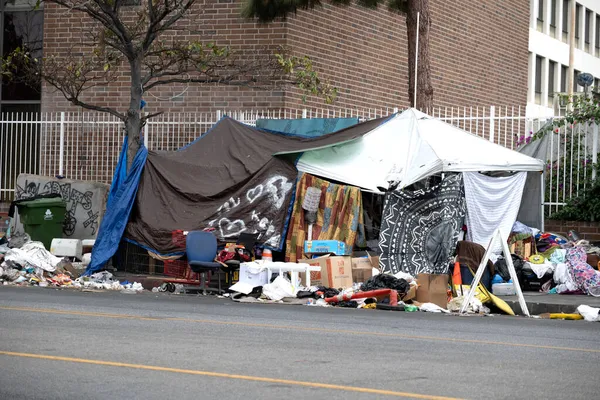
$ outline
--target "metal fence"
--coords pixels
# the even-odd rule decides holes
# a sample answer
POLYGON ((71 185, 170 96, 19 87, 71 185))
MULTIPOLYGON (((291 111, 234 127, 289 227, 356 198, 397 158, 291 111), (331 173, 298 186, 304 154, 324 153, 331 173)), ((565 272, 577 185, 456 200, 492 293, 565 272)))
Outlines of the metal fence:
MULTIPOLYGON (((0 114, 0 201, 10 201, 14 195, 17 175, 27 173, 51 176, 59 175, 72 179, 89 180, 110 183, 124 138, 122 122, 109 114, 79 112, 78 113, 0 114)), ((280 110, 220 111, 200 113, 173 113, 161 115, 150 120, 144 128, 144 141, 149 150, 175 150, 187 144, 206 132, 225 114, 248 125, 254 125, 258 119, 337 118, 352 117, 367 120, 390 115, 397 112, 398 108, 391 108, 356 110, 280 110)), ((597 128, 578 126, 573 129, 566 127, 551 135, 551 150, 548 162, 546 200, 548 210, 555 210, 586 187, 593 172, 591 165, 596 162, 597 146, 597 128)), ((428 114, 495 143, 514 150, 528 141, 531 136, 548 122, 549 118, 527 118, 520 107, 447 107, 428 110, 428 114)))

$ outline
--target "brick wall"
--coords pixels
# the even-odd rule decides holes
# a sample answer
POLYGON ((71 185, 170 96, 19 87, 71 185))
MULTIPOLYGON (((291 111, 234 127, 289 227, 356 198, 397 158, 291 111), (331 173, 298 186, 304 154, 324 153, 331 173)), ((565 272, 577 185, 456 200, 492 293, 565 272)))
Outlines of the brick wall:
MULTIPOLYGON (((454 2, 431 0, 430 55, 435 107, 502 106, 526 106, 527 85, 529 6, 527 2, 516 0, 503 1, 485 0, 454 2)), ((410 103, 408 96, 408 53, 405 18, 388 12, 385 8, 377 11, 367 10, 355 6, 345 8, 326 6, 321 10, 300 12, 288 21, 288 43, 300 53, 310 55, 325 77, 329 78, 341 91, 334 108, 383 107, 393 105, 406 108, 410 103)), ((291 90, 286 97, 286 107, 303 107, 298 92, 291 90)), ((322 107, 317 99, 310 99, 309 106, 322 107)))
MULTIPOLYGON (((176 85, 153 90, 145 95, 149 111, 180 111, 191 112, 224 109, 323 107, 333 109, 355 108, 360 109, 392 106, 405 107, 409 105, 407 94, 408 69, 405 17, 388 12, 385 8, 374 11, 355 7, 335 7, 327 5, 314 11, 302 11, 285 21, 262 26, 239 18, 240 0, 202 0, 196 5, 192 19, 180 23, 185 38, 212 41, 252 54, 273 50, 279 45, 289 45, 296 53, 310 55, 322 76, 331 80, 339 90, 338 102, 326 107, 321 99, 311 97, 303 104, 299 90, 262 90, 234 87, 176 85)), ((468 2, 449 2, 441 0, 431 0, 432 13, 431 44, 432 74, 436 106, 486 106, 490 105, 525 106, 527 89, 528 34, 529 4, 521 0, 475 0, 468 2)), ((63 52, 92 25, 76 13, 67 13, 49 3, 45 8, 44 52, 46 56, 63 52)), ((86 99, 105 105, 127 106, 128 98, 128 75, 124 70, 111 87, 92 89, 86 99)), ((43 111, 61 111, 74 110, 59 93, 44 84, 42 102, 43 111)))
POLYGON ((573 230, 579 234, 582 239, 593 241, 600 241, 600 222, 565 221, 551 220, 545 220, 545 229, 546 231, 560 234, 566 237, 569 230, 573 230))
MULTIPOLYGON (((188 18, 179 22, 177 38, 181 40, 196 40, 231 46, 232 50, 254 57, 266 54, 273 54, 277 47, 285 44, 285 31, 283 22, 278 22, 264 26, 251 22, 244 21, 240 16, 240 4, 229 0, 199 0, 188 18)), ((284 104, 284 93, 279 90, 262 90, 239 87, 207 85, 203 86, 174 84, 169 86, 159 86, 145 94, 144 98, 148 104, 146 111, 185 112, 211 111, 217 109, 282 108, 284 104)), ((64 54, 88 30, 94 28, 93 24, 79 13, 70 12, 65 14, 65 9, 49 3, 44 9, 44 56, 64 54)), ((103 106, 113 106, 125 111, 129 100, 129 75, 124 67, 109 87, 96 87, 86 92, 82 99, 103 106)), ((42 110, 50 112, 57 111, 73 111, 78 110, 66 101, 63 96, 45 83, 42 92, 42 110)), ((84 52, 89 53, 89 49, 82 48, 84 52)), ((168 36, 161 37, 168 41, 168 36)))

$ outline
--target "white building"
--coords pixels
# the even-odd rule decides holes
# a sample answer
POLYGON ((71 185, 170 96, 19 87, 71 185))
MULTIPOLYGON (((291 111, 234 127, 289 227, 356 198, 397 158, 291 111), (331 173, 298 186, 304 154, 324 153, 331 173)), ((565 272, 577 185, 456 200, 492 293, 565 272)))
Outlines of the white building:
MULTIPOLYGON (((569 63, 569 42, 570 18, 571 2, 576 1, 575 47, 574 62, 575 77, 583 71, 592 74, 595 79, 594 86, 600 87, 600 0, 530 0, 531 12, 529 35, 529 65, 527 115, 533 117, 549 115, 554 114, 554 94, 567 92, 567 78, 569 63)), ((584 91, 582 87, 578 85, 574 80, 575 91, 584 91)))

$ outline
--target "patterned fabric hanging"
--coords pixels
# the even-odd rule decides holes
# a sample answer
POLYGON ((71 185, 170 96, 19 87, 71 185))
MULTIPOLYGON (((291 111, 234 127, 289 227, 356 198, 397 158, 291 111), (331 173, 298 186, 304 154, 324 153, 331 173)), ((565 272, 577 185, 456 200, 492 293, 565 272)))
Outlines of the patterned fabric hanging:
POLYGON ((337 240, 345 242, 351 250, 355 245, 364 246, 365 240, 361 191, 357 187, 335 184, 308 174, 303 174, 297 183, 296 195, 289 225, 286 244, 286 261, 293 262, 303 258, 303 248, 307 235, 307 227, 304 217, 305 211, 301 208, 308 188, 313 187, 322 189, 316 223, 313 226, 313 235, 312 240, 337 240))
POLYGON ((396 191, 387 193, 384 207, 379 245, 381 250, 380 265, 385 273, 393 274, 403 271, 415 276, 420 273, 442 274, 448 272, 448 267, 457 244, 459 234, 461 230, 466 210, 461 174, 448 175, 439 183, 427 189, 396 191))

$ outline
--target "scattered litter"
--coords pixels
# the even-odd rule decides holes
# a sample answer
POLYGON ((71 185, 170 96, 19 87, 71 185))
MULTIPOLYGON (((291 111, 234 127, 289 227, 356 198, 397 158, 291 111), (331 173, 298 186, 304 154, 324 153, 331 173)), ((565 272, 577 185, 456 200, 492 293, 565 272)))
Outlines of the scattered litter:
POLYGON ((420 305, 420 310, 425 312, 440 313, 449 313, 449 311, 435 304, 431 303, 424 303, 420 305))
MULTIPOLYGON (((482 303, 478 298, 474 296, 467 308, 467 313, 476 314, 490 314, 490 309, 482 304, 482 303)), ((465 296, 459 296, 452 299, 448 304, 448 310, 452 312, 459 312, 465 300, 465 296)))
POLYGON ((290 281, 285 278, 281 275, 278 275, 272 283, 263 286, 262 294, 271 300, 280 300, 286 297, 296 297, 296 292, 292 285, 290 281))
POLYGON ((577 312, 582 315, 585 320, 585 321, 592 322, 600 322, 600 308, 596 308, 585 305, 579 305, 581 306, 577 307, 577 312))

